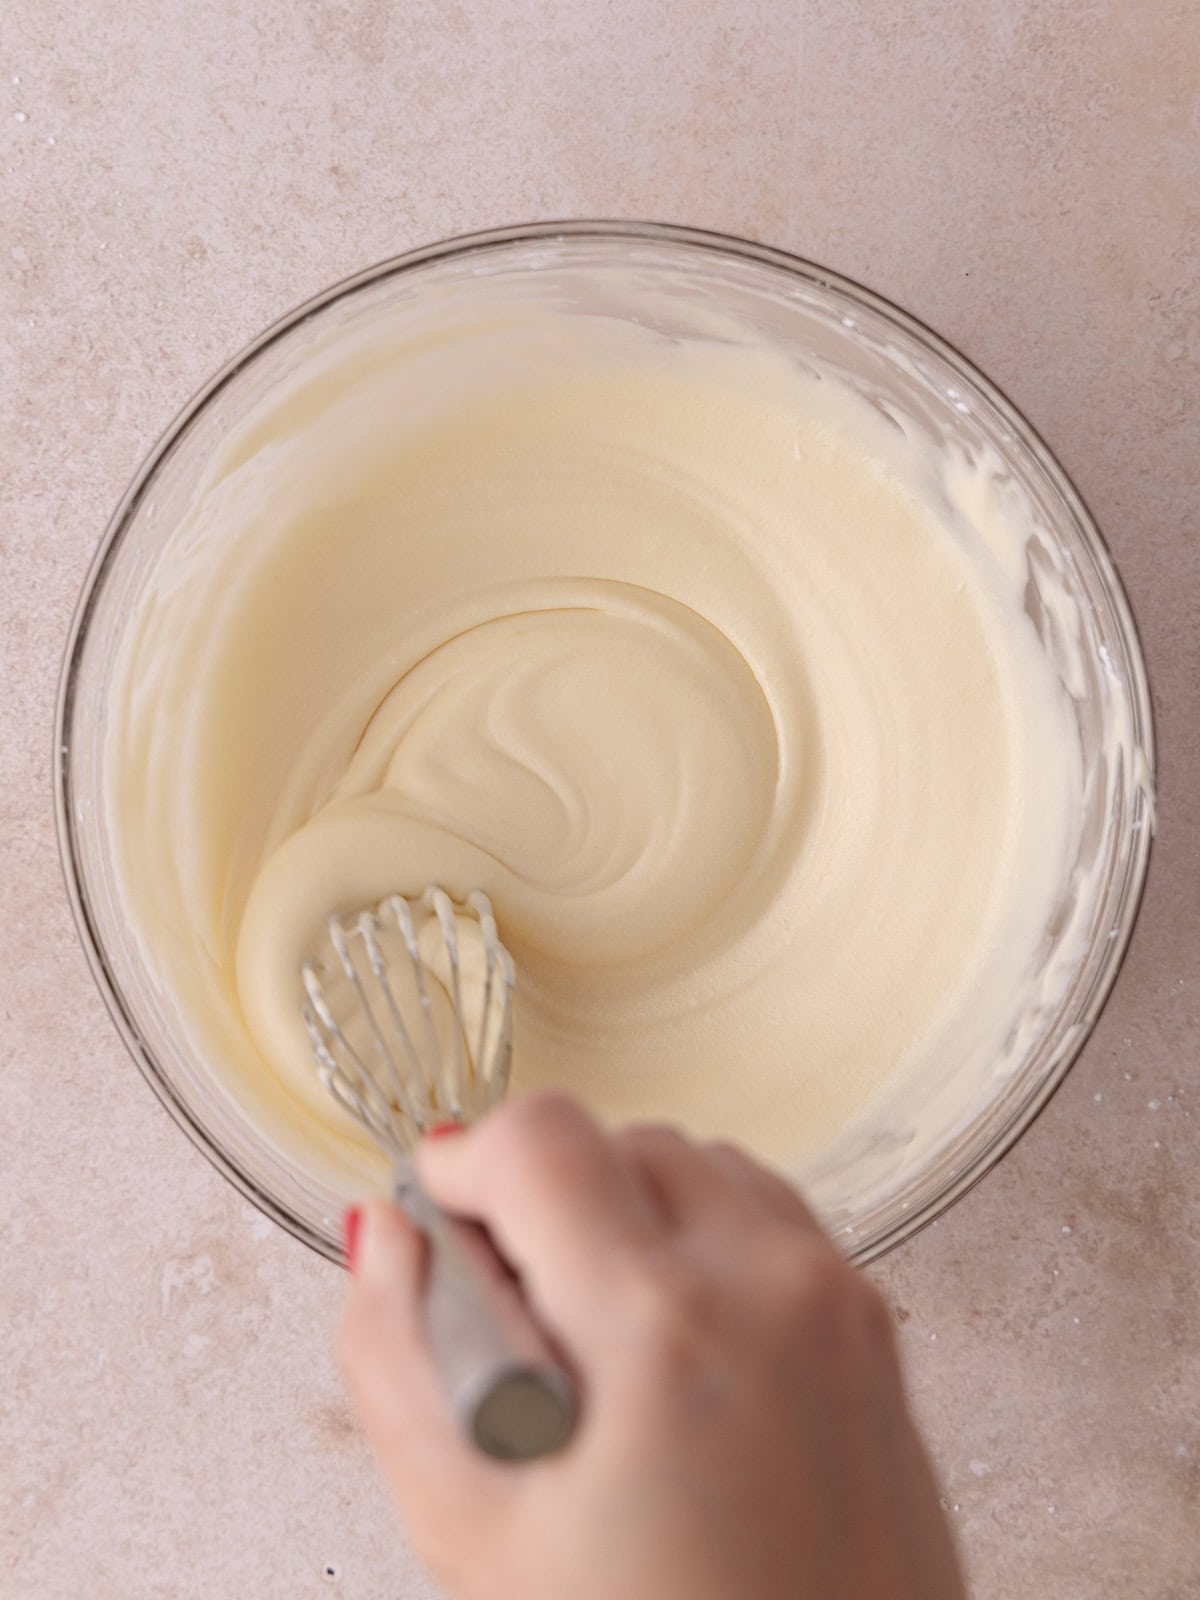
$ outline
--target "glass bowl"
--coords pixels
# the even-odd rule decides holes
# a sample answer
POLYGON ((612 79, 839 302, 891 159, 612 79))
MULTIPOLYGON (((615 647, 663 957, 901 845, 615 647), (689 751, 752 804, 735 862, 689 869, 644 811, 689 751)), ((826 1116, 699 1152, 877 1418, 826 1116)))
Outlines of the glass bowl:
POLYGON ((1045 937, 1045 957, 1062 956, 1063 926, 1087 929, 1052 1001, 1012 1030, 984 1094, 967 1119, 945 1120, 933 1095, 917 1105, 881 1105, 835 1149, 796 1172, 850 1256, 862 1262, 894 1245, 937 1215, 991 1166, 1038 1114, 1087 1038, 1114 980, 1133 928, 1149 855, 1153 814, 1153 744, 1148 683, 1134 624, 1116 572, 1086 507, 1047 447, 1006 398, 956 351, 907 314, 835 273, 785 253, 742 240, 657 224, 574 222, 494 230, 410 252, 352 277, 288 314, 227 365, 189 404, 151 451, 108 526, 83 588, 67 646, 58 702, 55 770, 58 831, 69 896, 90 964, 117 1026, 152 1088, 198 1147, 255 1205, 314 1249, 336 1258, 338 1219, 345 1198, 276 1148, 191 1044, 176 999, 146 966, 124 900, 106 810, 106 730, 114 664, 142 588, 169 550, 175 517, 223 436, 276 386, 301 371, 316 331, 353 325, 401 302, 471 303, 496 285, 578 310, 627 315, 680 335, 732 315, 749 322, 797 361, 834 371, 887 415, 897 407, 936 439, 996 452, 1028 525, 1026 607, 1073 700, 1086 769, 1078 860, 1045 937), (1061 607, 1043 603, 1050 575, 1070 593, 1078 636, 1063 640, 1061 607), (645 303, 623 305, 614 271, 645 289, 645 303))

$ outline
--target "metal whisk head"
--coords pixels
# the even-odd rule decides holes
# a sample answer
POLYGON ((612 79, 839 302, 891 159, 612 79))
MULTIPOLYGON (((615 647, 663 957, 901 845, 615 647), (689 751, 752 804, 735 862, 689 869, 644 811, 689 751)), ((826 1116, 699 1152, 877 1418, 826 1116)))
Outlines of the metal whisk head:
POLYGON ((438 887, 430 887, 416 900, 395 895, 350 917, 328 919, 324 947, 302 965, 303 1015, 320 1079, 329 1092, 396 1159, 408 1153, 431 1124, 473 1121, 504 1095, 511 1065, 514 964, 498 936, 490 901, 478 890, 459 903, 438 887))

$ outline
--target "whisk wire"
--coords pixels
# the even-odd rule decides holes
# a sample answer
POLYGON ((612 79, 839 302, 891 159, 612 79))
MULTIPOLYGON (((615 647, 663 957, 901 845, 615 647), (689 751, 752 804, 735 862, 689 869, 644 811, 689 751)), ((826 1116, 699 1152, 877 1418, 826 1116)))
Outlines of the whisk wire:
POLYGON ((486 1050, 496 966, 497 929, 490 905, 479 891, 473 891, 468 897, 468 904, 479 918, 484 955, 485 969, 484 988, 479 1021, 479 1028, 474 1057, 477 1075, 482 1079, 487 1070, 488 1058, 486 1050))
POLYGON ((397 1136, 396 1121, 392 1108, 330 1012, 315 972, 306 964, 303 974, 306 991, 312 1003, 302 1007, 302 1016, 317 1063, 318 1076, 323 1085, 345 1108, 394 1151, 405 1148, 397 1136))
MULTIPOLYGON (((331 945, 340 962, 343 971, 352 986, 376 1056, 384 1074, 393 1087, 404 1113, 413 1117, 415 1111, 403 1079, 397 1071, 394 1059, 377 1021, 372 1003, 350 947, 350 936, 337 918, 329 918, 328 933, 331 945)), ((386 1102, 375 1079, 364 1071, 374 1095, 386 1102)), ((362 913, 352 931, 361 934, 370 913, 362 913)), ((355 1053, 356 1063, 366 1068, 360 1057, 355 1053)))
POLYGON ((396 894, 358 914, 351 923, 332 916, 326 924, 327 954, 302 964, 303 1018, 320 1080, 338 1103, 394 1155, 404 1155, 433 1122, 448 1119, 470 1121, 499 1099, 507 1084, 512 1054, 512 996, 516 973, 510 955, 500 942, 490 902, 477 890, 460 904, 432 885, 413 903, 396 894), (472 993, 464 981, 464 938, 470 930, 472 993), (430 984, 435 978, 449 1017, 436 1016, 430 984), (482 971, 475 966, 476 935, 482 956, 482 971), (441 944, 430 945, 431 928, 436 928, 441 944), (337 998, 333 985, 346 984, 337 998))
POLYGON ((384 904, 393 913, 411 959, 420 1009, 423 1017, 427 1051, 426 1082, 431 1102, 436 1111, 444 1111, 439 1092, 442 1088, 439 1070, 441 1054, 425 972, 425 968, 410 905, 402 896, 391 896, 384 904))
POLYGON ((450 1110, 456 1119, 464 1119, 468 1113, 468 1067, 464 1042, 465 1021, 462 1002, 457 926, 453 907, 446 892, 431 886, 425 890, 424 901, 434 913, 440 927, 448 958, 455 1025, 453 1029, 453 1073, 450 1086, 451 1094, 450 1110))
POLYGON ((425 1067, 415 1047, 393 990, 379 938, 379 924, 372 913, 363 911, 357 923, 372 974, 382 996, 387 1015, 412 1075, 407 1080, 394 1053, 382 1038, 382 1029, 375 1025, 375 1031, 382 1044, 382 1056, 386 1063, 388 1079, 397 1100, 416 1125, 419 1133, 425 1132, 425 1119, 420 1106, 429 1102, 431 1088, 425 1067), (415 1082, 420 1094, 413 1094, 409 1086, 415 1082))

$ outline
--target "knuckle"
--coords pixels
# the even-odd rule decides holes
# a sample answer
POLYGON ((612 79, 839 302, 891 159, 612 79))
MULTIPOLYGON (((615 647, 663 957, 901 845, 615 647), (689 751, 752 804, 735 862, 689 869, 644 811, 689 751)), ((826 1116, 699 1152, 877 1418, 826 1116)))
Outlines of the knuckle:
POLYGON ((811 1255, 794 1276, 785 1314, 792 1325, 812 1347, 830 1359, 876 1359, 895 1346, 888 1303, 872 1284, 831 1248, 811 1255))
POLYGON ((687 1143, 678 1129, 664 1123, 641 1123, 621 1129, 614 1136, 615 1142, 621 1147, 634 1150, 668 1148, 677 1149, 687 1143))
POLYGON ((738 1145, 727 1139, 718 1139, 707 1143, 704 1147, 706 1153, 725 1162, 748 1163, 748 1159, 738 1145))
POLYGON ((677 1260, 660 1261, 640 1275, 635 1295, 634 1318, 645 1351, 656 1369, 669 1374, 686 1375, 700 1364, 712 1339, 719 1309, 713 1287, 699 1271, 677 1260))
POLYGON ((587 1115, 568 1097, 552 1093, 538 1093, 513 1102, 493 1131, 493 1142, 489 1154, 493 1170, 491 1180, 497 1195, 511 1201, 538 1192, 563 1192, 599 1137, 587 1115))
POLYGON ((771 1274, 778 1286, 785 1314, 817 1331, 827 1330, 832 1334, 844 1327, 856 1292, 856 1277, 852 1270, 831 1247, 797 1250, 792 1240, 787 1251, 775 1248, 771 1274))
POLYGON ((524 1096, 509 1103, 495 1115, 494 1137, 520 1152, 559 1143, 575 1136, 586 1121, 585 1115, 569 1097, 555 1092, 545 1091, 524 1096))
POLYGON ((614 1146, 623 1157, 652 1166, 677 1159, 681 1153, 691 1148, 686 1138, 676 1129, 664 1124, 640 1124, 617 1131, 612 1137, 614 1146))

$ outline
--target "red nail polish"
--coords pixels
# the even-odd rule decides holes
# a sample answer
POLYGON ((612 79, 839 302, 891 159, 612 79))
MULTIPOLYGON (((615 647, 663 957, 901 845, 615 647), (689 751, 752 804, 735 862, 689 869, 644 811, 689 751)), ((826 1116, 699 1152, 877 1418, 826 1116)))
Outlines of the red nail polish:
POLYGON ((465 1124, 451 1121, 435 1125, 429 1128, 426 1134, 426 1138, 435 1139, 444 1137, 462 1132, 465 1124))
POLYGON ((343 1249, 346 1262, 351 1272, 355 1271, 355 1260, 362 1214, 360 1206, 353 1206, 346 1211, 343 1221, 343 1249))

